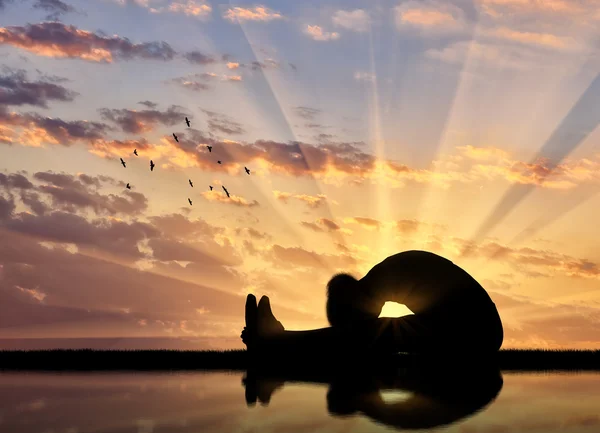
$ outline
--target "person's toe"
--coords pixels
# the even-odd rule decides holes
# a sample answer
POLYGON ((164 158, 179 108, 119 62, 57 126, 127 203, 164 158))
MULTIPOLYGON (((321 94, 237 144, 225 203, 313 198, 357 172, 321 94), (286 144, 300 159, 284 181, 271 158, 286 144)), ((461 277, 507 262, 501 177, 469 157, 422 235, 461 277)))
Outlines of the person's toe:
POLYGON ((247 296, 245 308, 245 317, 246 327, 250 329, 256 329, 257 323, 258 311, 256 297, 252 294, 248 294, 247 296))

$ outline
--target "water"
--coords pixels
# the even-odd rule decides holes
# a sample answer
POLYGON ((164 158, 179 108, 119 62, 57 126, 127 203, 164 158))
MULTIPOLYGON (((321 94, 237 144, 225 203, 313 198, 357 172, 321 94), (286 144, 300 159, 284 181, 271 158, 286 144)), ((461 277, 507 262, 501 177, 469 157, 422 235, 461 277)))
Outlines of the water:
POLYGON ((0 432, 13 433, 173 433, 234 432, 238 433, 327 432, 389 432, 401 430, 371 419, 375 416, 398 425, 417 427, 451 419, 448 425, 432 427, 427 430, 467 433, 486 432, 597 432, 600 428, 600 373, 537 374, 533 373, 502 373, 503 381, 497 389, 477 387, 482 396, 464 397, 472 392, 459 385, 440 391, 435 380, 422 387, 406 375, 377 385, 387 389, 378 391, 369 384, 348 387, 345 383, 321 383, 317 380, 281 380, 273 378, 248 378, 245 385, 241 382, 246 373, 238 372, 188 373, 0 373, 0 432), (267 407, 258 403, 249 407, 246 398, 252 399, 255 391, 264 399, 271 399, 267 407), (345 416, 330 413, 353 412, 358 406, 364 410, 345 416))

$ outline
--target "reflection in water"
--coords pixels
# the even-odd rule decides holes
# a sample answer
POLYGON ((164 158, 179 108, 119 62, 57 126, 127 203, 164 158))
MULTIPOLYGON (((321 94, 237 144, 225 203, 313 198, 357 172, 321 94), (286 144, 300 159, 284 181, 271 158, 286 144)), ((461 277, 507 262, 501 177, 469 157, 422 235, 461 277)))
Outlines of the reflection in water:
POLYGON ((414 368, 383 372, 354 371, 350 374, 314 371, 310 372, 290 372, 275 374, 271 372, 249 371, 243 381, 246 389, 246 401, 251 408, 258 400, 264 405, 268 405, 274 392, 283 387, 285 382, 326 383, 329 387, 327 394, 327 409, 332 416, 363 415, 380 424, 401 429, 424 429, 450 424, 478 412, 496 398, 502 387, 503 382, 500 371, 496 367, 483 368, 445 369, 438 366, 426 368, 414 368), (389 391, 395 391, 395 395, 390 397, 389 391))
POLYGON ((465 433, 502 432, 598 432, 600 427, 600 374, 503 374, 503 382, 495 382, 491 373, 484 382, 469 379, 459 372, 455 375, 405 371, 357 377, 355 372, 348 381, 342 373, 331 377, 314 373, 310 375, 266 375, 257 371, 248 372, 245 387, 241 383, 245 375, 241 372, 179 373, 90 373, 80 374, 0 373, 0 432, 21 433, 197 433, 201 432, 246 433, 301 433, 313 431, 339 433, 385 432, 433 426, 429 431, 465 433), (249 409, 246 398, 259 403, 249 409), (259 404, 270 399, 268 406, 259 404))

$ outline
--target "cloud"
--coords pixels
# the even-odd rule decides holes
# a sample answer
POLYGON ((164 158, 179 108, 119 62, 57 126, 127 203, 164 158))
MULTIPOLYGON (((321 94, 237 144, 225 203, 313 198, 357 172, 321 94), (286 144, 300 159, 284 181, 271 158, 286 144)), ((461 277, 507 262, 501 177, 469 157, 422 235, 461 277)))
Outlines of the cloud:
POLYGON ((395 19, 396 25, 399 30, 415 30, 425 34, 440 34, 461 32, 467 29, 467 24, 464 11, 460 8, 454 5, 440 2, 433 0, 425 0, 421 2, 410 0, 395 7, 395 19))
POLYGON ((168 81, 190 90, 198 92, 201 91, 208 90, 212 87, 205 83, 217 80, 223 82, 241 82, 243 78, 239 75, 231 75, 223 74, 219 75, 215 73, 205 72, 204 73, 200 73, 189 75, 185 77, 176 77, 168 81))
POLYGON ((350 218, 345 218, 343 223, 350 224, 357 224, 367 229, 372 230, 376 229, 379 230, 383 224, 379 221, 375 219, 364 217, 352 217, 350 218))
POLYGON ((509 153, 502 149, 494 147, 480 147, 469 145, 463 146, 457 146, 456 149, 461 153, 468 158, 475 160, 487 161, 492 160, 505 160, 509 158, 509 153))
POLYGON ((548 33, 528 32, 519 31, 504 27, 500 27, 485 33, 487 35, 510 41, 512 41, 528 45, 538 46, 562 50, 573 48, 575 48, 577 44, 573 38, 556 36, 556 35, 548 33))
POLYGON ((315 25, 307 25, 304 30, 305 35, 306 34, 314 40, 319 41, 325 41, 336 40, 340 38, 340 34, 336 32, 328 32, 323 30, 322 27, 315 25))
POLYGON ((497 262, 504 262, 510 264, 518 272, 529 277, 540 277, 567 276, 577 278, 600 279, 600 265, 585 258, 578 258, 565 254, 558 253, 550 250, 544 250, 528 247, 513 248, 494 241, 490 241, 479 243, 462 239, 454 238, 452 242, 464 257, 493 259, 497 262))
POLYGON ((213 57, 205 54, 199 51, 191 51, 184 54, 183 53, 183 57, 191 63, 195 64, 204 65, 216 63, 218 61, 213 57))
POLYGON ((315 119, 317 115, 321 113, 321 110, 313 108, 301 106, 298 106, 293 108, 295 114, 304 119, 309 120, 311 121, 315 119))
POLYGON ((112 178, 101 178, 84 175, 75 176, 63 173, 43 172, 34 173, 33 178, 44 183, 36 188, 36 191, 45 195, 51 201, 53 209, 76 213, 81 210, 90 209, 97 215, 139 215, 148 208, 148 200, 143 194, 127 190, 123 191, 121 195, 110 194, 105 195, 98 192, 98 188, 107 184, 116 184, 112 178))
POLYGON ((94 140, 90 143, 90 152, 102 158, 121 157, 125 154, 130 154, 137 148, 139 155, 148 157, 148 159, 152 159, 152 155, 157 155, 156 149, 145 139, 120 140, 106 140, 102 139, 94 140))
POLYGON ((373 73, 358 71, 354 73, 354 77, 356 81, 374 82, 376 79, 376 75, 373 73))
POLYGON ((482 10, 486 15, 495 19, 501 19, 515 16, 521 18, 530 15, 539 19, 543 16, 555 16, 559 18, 567 18, 574 17, 586 19, 587 18, 600 18, 597 13, 597 6, 598 4, 596 0, 549 0, 543 1, 521 0, 478 0, 477 3, 481 6, 482 10))
MULTIPOLYGON (((8 212, 4 212, 4 195, 0 193, 0 288, 0 327, 6 337, 14 327, 20 336, 45 336, 62 337, 107 335, 112 336, 141 335, 162 335, 177 328, 174 324, 186 321, 183 332, 195 334, 227 335, 244 325, 238 310, 243 303, 248 284, 248 276, 237 268, 243 264, 242 257, 229 239, 229 230, 209 223, 201 218, 193 219, 177 214, 119 219, 100 215, 86 216, 51 208, 43 216, 24 212, 17 213, 11 204, 8 212), (29 326, 44 324, 42 334, 29 326), (162 308, 155 308, 158 300, 162 308)), ((16 173, 0 175, 0 183, 18 196, 21 189, 26 192, 38 191, 38 183, 64 189, 81 189, 80 185, 102 196, 109 195, 102 188, 112 188, 116 181, 94 176, 47 172, 31 176, 32 183, 26 176, 16 173)), ((255 240, 268 240, 270 236, 254 228, 246 227, 236 232, 255 240)), ((286 316, 306 319, 309 315, 276 306, 286 316)), ((336 256, 322 256, 330 263, 343 265, 346 261, 336 256)), ((274 254, 287 253, 276 248, 274 254)), ((39 191, 46 201, 47 193, 39 191)))
POLYGON ((6 73, 0 76, 0 104, 17 106, 24 105, 30 105, 48 109, 48 102, 53 101, 72 102, 79 94, 59 85, 46 81, 28 81, 25 71, 21 70, 16 71, 5 68, 6 73))
POLYGON ((362 9, 356 9, 352 11, 339 10, 333 13, 332 19, 333 25, 344 28, 348 30, 359 32, 367 32, 369 29, 371 21, 368 12, 362 9))
POLYGON ((338 231, 343 230, 339 225, 332 220, 327 218, 320 218, 315 222, 301 222, 302 225, 314 231, 320 232, 323 231, 338 231))
POLYGON ((238 69, 240 67, 240 63, 236 62, 227 62, 226 65, 228 69, 238 69))
POLYGON ((231 135, 235 135, 244 134, 246 131, 241 124, 233 120, 233 119, 226 115, 203 109, 201 110, 207 115, 208 119, 208 127, 211 132, 218 132, 231 135))
POLYGON ((358 261, 348 254, 337 254, 333 255, 325 254, 321 254, 298 247, 285 247, 275 244, 270 249, 263 253, 263 257, 278 267, 286 269, 307 268, 313 268, 328 270, 347 270, 357 265, 358 261))
POLYGON ((235 231, 236 235, 246 235, 255 240, 269 240, 273 237, 270 234, 260 231, 251 227, 246 227, 244 228, 236 228, 235 231))
POLYGON ((141 133, 148 132, 154 129, 157 124, 161 124, 167 126, 172 126, 180 122, 187 114, 182 112, 178 106, 173 105, 165 111, 151 109, 139 111, 126 109, 114 109, 102 108, 98 110, 103 119, 110 121, 120 126, 124 133, 141 133))
POLYGON ((281 64, 277 61, 273 59, 269 58, 265 58, 262 62, 258 61, 254 61, 252 62, 248 65, 252 70, 277 69, 281 68, 281 64))
POLYGON ((186 89, 191 91, 198 92, 205 91, 211 89, 211 88, 208 84, 184 77, 178 77, 170 80, 170 82, 174 83, 186 89))
POLYGON ((425 56, 429 58, 443 61, 447 63, 462 65, 468 57, 473 64, 480 67, 485 67, 495 70, 508 69, 520 71, 533 71, 551 67, 555 64, 553 59, 546 54, 540 52, 529 46, 523 45, 511 45, 488 42, 466 41, 459 41, 439 49, 432 48, 425 51, 425 56))
MULTIPOLYGON (((18 193, 23 204, 38 215, 42 215, 51 209, 58 210, 76 213, 90 209, 97 215, 140 215, 147 207, 147 199, 141 194, 128 191, 124 191, 125 197, 112 194, 104 195, 98 192, 100 187, 117 185, 117 181, 107 176, 94 177, 82 174, 76 176, 63 173, 59 174, 51 172, 38 172, 32 177, 37 181, 41 181, 43 185, 34 185, 28 178, 21 174, 11 174, 7 175, 0 173, 0 190, 4 189, 10 193, 18 193)), ((120 182, 119 186, 124 187, 120 182)))
POLYGON ((133 43, 127 39, 117 36, 110 37, 79 29, 72 25, 68 26, 58 22, 44 22, 37 24, 28 24, 24 26, 12 26, 0 28, 0 44, 17 47, 41 56, 60 58, 78 58, 86 61, 110 63, 116 60, 148 59, 165 61, 174 59, 176 52, 165 42, 153 42, 133 43))
POLYGON ((232 22, 253 21, 259 21, 266 22, 285 18, 281 14, 261 5, 262 6, 256 6, 252 8, 234 7, 228 8, 223 15, 224 18, 232 22))
MULTIPOLYGON (((239 293, 243 285, 243 276, 227 270, 222 264, 211 261, 209 266, 199 262, 187 267, 171 264, 160 264, 143 271, 124 263, 99 259, 88 254, 74 253, 58 246, 48 248, 38 239, 10 230, 0 230, 0 316, 0 327, 5 331, 16 328, 20 337, 41 335, 27 328, 32 325, 44 325, 45 335, 72 337, 105 335, 116 336, 139 335, 140 321, 146 324, 146 336, 165 335, 167 326, 159 325, 181 320, 196 320, 198 316, 197 308, 203 308, 219 319, 219 326, 211 325, 211 318, 189 327, 198 335, 223 335, 240 326, 238 308, 245 301, 239 293), (203 272, 216 284, 223 283, 217 290, 188 280, 204 281, 203 272), (156 310, 156 300, 160 298, 161 308, 156 310), (43 304, 38 300, 44 295, 43 304)), ((68 241, 77 240, 83 249, 85 245, 90 251, 101 246, 119 250, 139 238, 136 225, 119 223, 116 227, 76 224, 63 232, 68 241), (117 243, 116 235, 127 236, 117 243)), ((47 221, 46 217, 32 217, 40 222, 30 221, 30 227, 40 227, 56 231, 56 227, 42 224, 47 221)))
POLYGON ((212 10, 211 6, 203 1, 187 0, 175 1, 171 1, 168 7, 153 8, 149 8, 152 13, 158 13, 167 12, 185 14, 183 15, 204 19, 210 17, 212 10))
MULTIPOLYGON (((7 125, 25 130, 16 140, 21 144, 27 146, 41 146, 46 143, 57 145, 69 146, 78 141, 83 141, 87 143, 104 137, 112 128, 105 124, 97 122, 83 121, 67 121, 57 118, 43 117, 36 113, 19 114, 17 113, 8 113, 0 104, 0 121, 7 125)), ((14 138, 11 143, 15 142, 14 138)))
POLYGON ((597 336, 600 331, 600 310, 590 305, 564 304, 564 303, 544 301, 509 293, 489 292, 503 319, 504 331, 504 348, 543 348, 548 349, 571 348, 587 349, 592 345, 597 345, 597 336))
POLYGON ((48 20, 57 20, 61 15, 74 12, 77 10, 74 7, 60 0, 37 0, 32 7, 36 9, 42 9, 50 14, 45 18, 48 20))
POLYGON ((323 194, 316 195, 316 196, 304 194, 295 194, 274 190, 273 193, 276 199, 285 202, 283 203, 288 203, 290 199, 297 200, 306 203, 309 207, 314 208, 318 208, 325 204, 327 196, 323 194))
POLYGON ((224 192, 219 192, 215 190, 211 191, 206 191, 202 192, 202 195, 206 200, 211 201, 229 204, 241 207, 250 207, 259 206, 259 203, 255 200, 249 201, 242 197, 240 197, 230 193, 229 199, 224 192))
POLYGON ((149 108, 152 109, 156 108, 159 105, 155 103, 147 100, 143 101, 138 102, 138 104, 144 105, 149 108))
POLYGON ((396 227, 397 231, 401 234, 411 234, 417 232, 423 224, 419 221, 415 220, 406 220, 402 220, 396 221, 396 227))
POLYGON ((13 2, 13 0, 0 0, 0 10, 2 10, 9 4, 13 2))

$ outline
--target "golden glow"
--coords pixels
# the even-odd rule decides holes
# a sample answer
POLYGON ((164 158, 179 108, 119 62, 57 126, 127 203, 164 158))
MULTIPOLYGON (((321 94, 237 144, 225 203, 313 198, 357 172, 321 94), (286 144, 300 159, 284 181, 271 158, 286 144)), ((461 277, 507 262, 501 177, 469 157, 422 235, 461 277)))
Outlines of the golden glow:
POLYGON ((386 302, 382 308, 381 312, 379 317, 388 317, 395 318, 414 314, 409 308, 402 304, 399 304, 395 302, 386 302))

